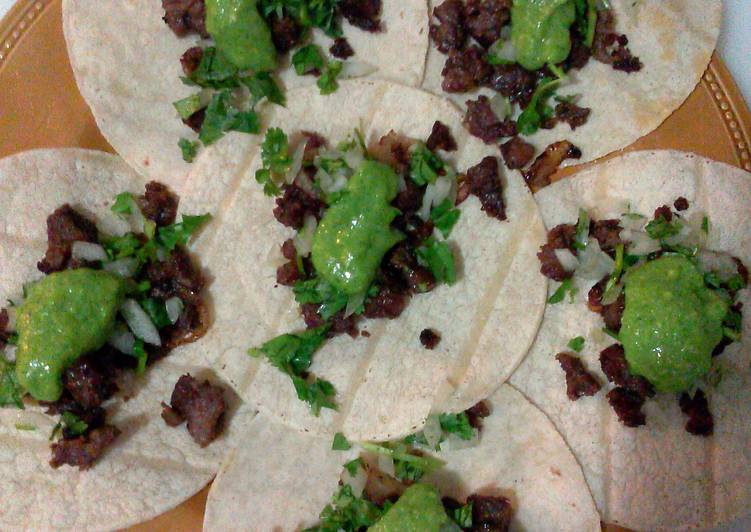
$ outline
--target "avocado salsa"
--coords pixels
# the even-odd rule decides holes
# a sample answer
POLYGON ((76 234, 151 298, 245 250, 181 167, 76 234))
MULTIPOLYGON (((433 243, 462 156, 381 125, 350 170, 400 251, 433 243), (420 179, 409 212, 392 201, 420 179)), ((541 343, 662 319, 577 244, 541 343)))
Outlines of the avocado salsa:
POLYGON ((189 48, 181 58, 185 84, 197 88, 197 92, 173 103, 183 122, 198 134, 198 140, 183 138, 178 141, 184 160, 191 163, 201 145, 209 146, 232 130, 256 135, 260 129, 256 107, 264 101, 279 105, 285 105, 285 95, 273 77, 286 54, 291 53, 291 64, 297 75, 318 77, 317 84, 322 94, 331 94, 339 88, 337 80, 345 74, 345 61, 355 54, 342 32, 341 19, 346 18, 349 23, 366 31, 376 32, 381 30, 380 16, 381 0, 354 1, 350 0, 200 0, 191 2, 163 0, 164 21, 178 37, 196 33, 210 42, 189 48), (321 47, 311 42, 314 28, 335 41, 329 50, 334 59, 327 58, 321 47))
MULTIPOLYGON (((629 210, 616 220, 592 220, 583 209, 576 225, 563 224, 552 229, 538 254, 543 275, 562 283, 548 301, 557 305, 570 298, 572 302, 577 289, 574 279, 596 281, 587 296, 589 309, 603 316, 605 324, 604 332, 618 341, 600 353, 601 370, 615 386, 606 396, 624 425, 635 427, 646 424, 646 417, 641 409, 645 401, 657 393, 679 393, 681 410, 689 417, 686 428, 690 433, 705 436, 712 434, 713 424, 708 401, 702 388, 714 386, 720 376, 714 369, 714 360, 728 345, 740 340, 742 329, 742 307, 737 294, 748 285, 748 269, 738 258, 707 249, 711 220, 699 213, 681 214, 690 208, 686 198, 677 198, 673 209, 666 205, 659 207, 651 220, 629 210)), ((569 399, 576 400, 583 396, 596 394, 602 387, 573 353, 560 353, 557 357, 566 374, 569 399)), ((571 341, 568 346, 580 352, 584 341, 571 341)))
POLYGON ((171 349, 196 340, 205 334, 209 324, 208 309, 203 299, 204 278, 185 248, 191 236, 208 221, 209 215, 195 216, 184 215, 176 222, 178 198, 163 185, 151 181, 142 197, 126 192, 116 196, 111 208, 113 215, 128 219, 137 230, 120 235, 101 234, 94 222, 66 203, 47 218, 48 249, 38 268, 45 276, 24 286, 22 298, 0 313, 0 348, 6 348, 0 367, 0 407, 25 408, 25 403, 46 407, 48 414, 61 417, 50 439, 63 435, 52 444, 52 468, 68 465, 88 469, 118 436, 118 428, 108 423, 105 405, 116 393, 125 374, 141 375, 151 363, 169 354, 171 349))

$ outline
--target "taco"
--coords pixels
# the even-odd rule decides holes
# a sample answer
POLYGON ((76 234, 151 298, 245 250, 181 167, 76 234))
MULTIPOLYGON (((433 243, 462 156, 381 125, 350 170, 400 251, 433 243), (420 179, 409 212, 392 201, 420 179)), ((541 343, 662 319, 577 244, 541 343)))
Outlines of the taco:
POLYGON ((512 387, 505 385, 482 405, 484 417, 461 418, 460 423, 475 441, 446 447, 459 432, 453 416, 437 416, 435 427, 400 442, 351 444, 343 439, 302 434, 259 413, 245 434, 246 446, 238 447, 227 459, 210 490, 203 530, 365 530, 381 531, 498 530, 600 531, 600 521, 577 461, 547 418, 512 387))
POLYGON ((231 438, 230 417, 239 425, 236 399, 205 368, 206 362, 182 352, 183 346, 202 337, 210 324, 206 275, 187 250, 188 240, 208 222, 208 216, 178 215, 179 198, 162 183, 147 182, 113 155, 82 150, 46 150, 22 153, 0 161, 0 255, 2 262, 0 329, 0 464, 4 508, 0 520, 3 529, 114 529, 128 526, 161 514, 196 493, 213 477, 231 438))
POLYGON ((500 144, 507 167, 522 170, 533 191, 545 185, 559 164, 587 162, 628 146, 660 125, 693 91, 708 64, 716 44, 721 24, 722 1, 714 0, 431 0, 431 39, 423 88, 450 98, 466 110, 465 124, 472 133, 488 143, 500 144))
POLYGON ((751 426, 747 404, 751 395, 747 306, 749 298, 747 266, 751 263, 751 228, 747 212, 751 191, 750 174, 730 166, 672 150, 628 154, 551 185, 536 195, 550 233, 539 253, 542 271, 556 281, 538 339, 511 381, 551 418, 578 458, 604 521, 636 529, 655 530, 702 528, 726 523, 746 513, 751 481, 751 426))
POLYGON ((544 233, 534 200, 519 177, 503 176, 492 151, 461 128, 461 115, 451 103, 426 93, 387 82, 343 81, 337 101, 322 97, 314 87, 291 91, 288 106, 274 111, 260 151, 227 199, 201 175, 192 173, 184 194, 207 195, 221 207, 216 216, 218 230, 196 247, 214 274, 215 325, 205 341, 188 349, 212 349, 215 367, 247 402, 295 427, 318 433, 342 432, 353 440, 382 440, 403 437, 419 429, 432 409, 459 413, 492 393, 517 367, 534 338, 544 306, 546 284, 536 267, 535 253, 544 233), (360 221, 367 231, 344 229, 360 221))
POLYGON ((103 135, 125 160, 143 174, 172 185, 190 170, 187 162, 200 155, 200 147, 218 142, 227 134, 241 151, 248 149, 242 135, 230 132, 258 133, 260 107, 266 103, 284 105, 286 88, 309 84, 318 85, 323 93, 335 92, 340 78, 372 76, 415 86, 422 81, 428 41, 425 0, 199 0, 129 0, 125 1, 67 0, 63 2, 63 25, 71 62, 80 91, 90 106, 103 135))

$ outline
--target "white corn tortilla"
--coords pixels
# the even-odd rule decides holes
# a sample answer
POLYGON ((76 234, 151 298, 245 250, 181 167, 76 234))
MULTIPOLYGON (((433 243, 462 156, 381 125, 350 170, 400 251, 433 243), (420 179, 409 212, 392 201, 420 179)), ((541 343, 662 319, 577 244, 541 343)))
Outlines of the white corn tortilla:
MULTIPOLYGON (((171 103, 195 92, 195 88, 184 85, 179 78, 183 75, 179 59, 184 52, 200 40, 197 35, 178 38, 162 20, 164 13, 159 0, 63 0, 63 26, 71 63, 79 89, 90 107, 102 134, 127 163, 144 175, 171 185, 181 180, 192 167, 183 161, 177 142, 183 137, 194 139, 197 135, 182 123, 171 103)), ((384 0, 382 14, 385 32, 372 34, 359 29, 343 20, 342 29, 356 53, 349 61, 365 62, 377 69, 370 77, 387 79, 414 86, 422 83, 428 42, 426 0, 384 0)), ((317 78, 310 76, 299 77, 287 67, 281 81, 291 87, 315 82, 317 78)), ((216 144, 239 142, 241 151, 252 137, 241 133, 230 133, 216 144)), ((315 30, 315 41, 323 45, 327 58, 330 40, 315 30)), ((210 157, 203 148, 197 158, 210 157)), ((340 96, 336 93, 330 97, 335 100, 340 96)))
MULTIPOLYGON (((0 525, 3 530, 96 530, 124 528, 157 516, 183 502, 204 487, 214 475, 234 436, 250 418, 246 408, 237 409, 237 402, 228 390, 226 396, 231 406, 224 435, 203 450, 194 442, 183 425, 170 429, 161 418, 161 401, 169 402, 175 384, 180 376, 189 372, 196 377, 219 381, 206 368, 206 361, 192 357, 179 347, 168 357, 149 368, 143 377, 137 379, 135 395, 125 403, 118 395, 108 409, 108 419, 123 432, 92 469, 82 472, 67 465, 55 470, 48 463, 51 457, 49 437, 55 422, 38 407, 29 406, 24 410, 8 407, 0 408, 0 497, 3 502, 0 525), (16 424, 36 426, 34 431, 18 430, 16 424)), ((0 262, 3 274, 0 278, 0 300, 19 300, 23 283, 43 277, 35 267, 46 251, 46 217, 65 202, 94 216, 100 229, 115 235, 129 228, 109 211, 115 194, 125 191, 142 194, 145 181, 115 156, 98 152, 69 149, 26 152, 0 160, 0 262)))
MULTIPOLYGON (((274 199, 265 196, 253 177, 261 161, 258 154, 229 198, 223 197, 216 232, 199 244, 200 254, 215 276, 212 292, 217 320, 206 341, 188 348, 213 351, 201 356, 215 360, 215 367, 232 384, 243 399, 268 414, 274 414, 293 427, 317 433, 342 432, 352 440, 382 440, 404 436, 420 428, 431 411, 462 411, 491 394, 512 372, 525 355, 535 335, 544 308, 546 281, 538 272, 535 254, 545 232, 534 201, 519 175, 503 177, 508 220, 502 223, 480 211, 479 201, 473 195, 459 207, 463 213, 449 240, 460 248, 462 274, 455 286, 442 286, 430 293, 413 297, 404 313, 397 320, 370 320, 362 323, 372 336, 353 339, 346 335, 327 342, 315 356, 311 372, 335 384, 340 411, 324 410, 315 418, 306 404, 298 399, 288 376, 266 362, 250 358, 246 351, 284 333, 300 331, 305 327, 290 287, 276 286, 276 268, 283 262, 279 246, 294 233, 277 222, 273 215, 274 199), (427 326, 439 332, 443 338, 435 350, 425 350, 417 338, 427 326)), ((469 136, 461 126, 461 114, 449 101, 387 82, 353 81, 342 83, 337 100, 321 97, 313 87, 291 91, 287 109, 278 108, 268 121, 290 134, 302 130, 319 132, 334 146, 359 127, 369 142, 393 130, 413 138, 426 140, 436 119, 449 126, 460 149, 446 156, 461 172, 498 152, 469 136)), ((193 174, 185 188, 187 194, 219 196, 214 186, 204 192, 205 176, 193 174)))
MULTIPOLYGON (((579 460, 604 521, 639 530, 663 530, 703 528, 726 523, 748 512, 751 495, 751 417, 748 406, 751 399, 751 322, 749 289, 743 290, 740 299, 744 304, 743 341, 729 347, 716 360, 729 369, 716 389, 704 387, 714 419, 714 435, 706 439, 688 434, 683 428, 687 418, 680 412, 677 396, 662 394, 646 403, 647 426, 634 429, 623 426, 609 406, 605 394, 612 386, 608 385, 594 397, 584 397, 573 403, 567 399, 564 373, 555 359, 556 352, 566 351, 569 340, 582 334, 587 340, 580 357, 603 384, 607 382, 600 369, 599 352, 615 341, 598 332, 604 325, 601 317, 586 307, 586 287, 581 287, 574 304, 548 305, 541 331, 529 355, 510 381, 551 417, 579 460)), ((688 199, 691 209, 685 213, 703 212, 710 218, 710 246, 738 257, 746 264, 751 264, 751 219, 747 213, 751 200, 751 175, 736 168, 679 151, 635 152, 588 169, 543 189, 536 196, 548 227, 576 221, 579 207, 586 208, 595 219, 618 218, 630 201, 632 211, 650 216, 659 205, 671 205, 680 195, 688 199)))
MULTIPOLYGON (((569 72, 571 81, 556 92, 561 95, 581 94, 579 105, 593 109, 587 123, 574 131, 564 122, 551 130, 541 130, 526 140, 534 144, 538 153, 553 142, 568 139, 582 150, 582 159, 567 161, 564 165, 577 164, 593 160, 623 148, 657 128, 671 113, 681 105, 697 85, 709 62, 716 45, 721 25, 722 0, 609 0, 616 17, 616 31, 628 35, 631 52, 640 58, 644 66, 641 71, 629 74, 613 70, 611 66, 598 62, 593 57, 583 69, 569 72)), ((477 99, 478 93, 492 96, 493 92, 486 89, 460 94, 448 94, 441 89, 441 75, 447 56, 439 52, 431 40, 423 88, 450 98, 464 108, 467 99, 477 99)), ((431 17, 434 8, 444 0, 430 0, 431 17)))
MULTIPOLYGON (((515 510, 510 531, 549 530, 585 532, 600 530, 600 520, 578 464, 563 440, 547 418, 511 386, 503 385, 489 400, 493 413, 484 420, 480 443, 473 448, 435 453, 447 463, 441 470, 425 477, 424 482, 435 485, 443 495, 462 500, 474 493, 500 491, 510 498, 515 510)), ((299 530, 317 524, 319 514, 337 490, 344 463, 360 454, 357 446, 346 452, 331 450, 331 438, 307 435, 278 424, 261 413, 253 421, 243 438, 248 444, 239 447, 228 456, 209 493, 204 522, 204 531, 211 532, 238 530, 279 531, 299 530)))

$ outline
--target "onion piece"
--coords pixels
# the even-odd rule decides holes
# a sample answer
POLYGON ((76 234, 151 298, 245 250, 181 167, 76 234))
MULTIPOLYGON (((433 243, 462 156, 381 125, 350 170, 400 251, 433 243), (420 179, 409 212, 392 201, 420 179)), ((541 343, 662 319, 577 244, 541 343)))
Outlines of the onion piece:
POLYGON ((475 429, 473 438, 469 440, 465 440, 454 434, 449 434, 440 446, 441 451, 454 451, 476 447, 479 443, 479 433, 475 429))
POLYGON ((601 250, 599 243, 596 239, 590 237, 587 245, 585 249, 578 254, 579 266, 575 274, 582 279, 594 280, 598 281, 612 272, 615 267, 615 262, 611 257, 601 250))
POLYGON ((704 250, 698 254, 699 265, 702 271, 707 272, 713 272, 717 274, 722 281, 726 281, 738 273, 738 266, 731 256, 726 254, 704 250))
POLYGON ((300 142, 292 156, 290 165, 285 175, 284 180, 286 184, 292 184, 295 180, 295 179, 301 171, 303 163, 304 155, 306 144, 305 142, 300 142))
POLYGON ((440 425, 439 416, 435 414, 430 414, 426 420, 426 423, 423 429, 423 434, 430 449, 437 449, 443 433, 442 429, 440 425))
POLYGON ((634 213, 625 213, 621 218, 619 223, 622 228, 631 230, 636 231, 642 231, 647 222, 647 218, 642 215, 634 213))
POLYGON ((489 104, 498 119, 503 120, 511 116, 512 112, 512 107, 509 100, 505 97, 499 93, 490 99, 489 104))
POLYGON ((646 232, 640 231, 635 231, 628 229, 623 229, 618 236, 624 241, 629 242, 627 249, 629 255, 647 255, 653 252, 659 251, 661 248, 659 241, 652 239, 646 232))
POLYGON ((365 161, 365 157, 358 144, 355 148, 345 151, 343 155, 343 159, 347 165, 350 169, 355 170, 361 166, 365 161))
POLYGON ((423 220, 428 220, 433 206, 438 205, 444 200, 450 196, 453 184, 451 180, 445 176, 440 176, 436 181, 427 185, 423 198, 423 202, 419 211, 418 214, 423 220))
POLYGON ((616 302, 621 293, 623 292, 624 286, 623 282, 620 282, 604 292, 601 302, 604 305, 609 305, 616 302))
POLYGON ((556 257, 562 266, 566 271, 571 272, 575 271, 579 265, 579 259, 568 249, 555 249, 554 252, 556 257))
POLYGON ((165 307, 167 315, 170 321, 173 325, 177 322, 184 308, 184 304, 180 298, 175 296, 165 301, 165 307))
POLYGON ((92 262, 97 261, 104 261, 108 260, 108 256, 105 250, 101 245, 94 243, 82 241, 76 241, 72 243, 71 256, 75 259, 92 262))
POLYGON ((128 258, 119 259, 115 261, 106 263, 103 264, 103 269, 111 273, 113 273, 125 278, 130 278, 134 276, 138 270, 139 264, 138 260, 133 257, 126 257, 128 258))
POLYGON ((344 316, 346 318, 350 316, 356 312, 364 303, 366 295, 365 293, 362 293, 349 296, 344 316))
POLYGON ((121 308, 121 312, 133 334, 147 343, 152 345, 161 346, 161 339, 158 330, 148 315, 136 301, 132 299, 126 299, 121 308))
POLYGON ((107 341, 108 344, 124 354, 132 355, 134 351, 135 341, 135 336, 124 326, 121 323, 115 330, 107 341))
POLYGON ((393 460, 391 456, 383 455, 385 454, 377 453, 377 466, 380 471, 385 474, 394 477, 396 476, 395 468, 393 460))
POLYGON ((362 466, 358 465, 355 475, 351 475, 345 467, 341 478, 342 482, 350 486, 355 497, 360 497, 367 483, 367 473, 362 466))
POLYGON ((339 75, 339 79, 347 79, 364 77, 376 72, 377 68, 371 64, 359 61, 354 61, 350 60, 343 63, 342 69, 339 75))
POLYGON ((294 238, 294 242, 297 253, 301 256, 304 257, 308 256, 312 250, 313 239, 318 223, 315 216, 309 215, 305 217, 304 225, 294 238))
POLYGON ((516 62, 517 54, 511 38, 505 39, 501 38, 492 44, 488 50, 495 58, 512 63, 516 62))

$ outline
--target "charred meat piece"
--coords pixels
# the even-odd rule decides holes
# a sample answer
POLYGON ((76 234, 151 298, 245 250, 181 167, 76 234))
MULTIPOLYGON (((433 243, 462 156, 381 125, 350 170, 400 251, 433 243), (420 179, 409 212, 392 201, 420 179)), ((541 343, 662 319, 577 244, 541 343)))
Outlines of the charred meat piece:
POLYGON ((572 32, 572 48, 570 53, 564 64, 564 67, 566 71, 574 69, 582 69, 588 63, 591 56, 591 51, 590 47, 586 45, 582 36, 575 32, 572 32))
POLYGON ((566 377, 567 393, 569 400, 574 401, 583 396, 594 396, 601 388, 601 384, 597 381, 593 375, 588 372, 579 358, 567 353, 560 353, 555 356, 564 372, 566 377))
POLYGON ((548 232, 547 241, 540 249, 537 256, 541 264, 541 273, 545 276, 551 279, 559 282, 572 277, 573 272, 568 271, 562 266, 555 253, 555 249, 567 249, 576 255, 576 251, 573 246, 574 241, 577 229, 575 225, 567 224, 562 224, 555 227, 548 232))
POLYGON ((166 300, 175 296, 180 297, 183 301, 192 299, 202 291, 205 285, 205 279, 201 271, 196 267, 187 251, 181 247, 177 247, 170 255, 168 260, 150 263, 146 268, 146 275, 151 284, 150 297, 166 300))
POLYGON ((381 31, 381 23, 380 19, 381 9, 381 0, 339 0, 338 5, 339 11, 350 24, 368 32, 376 32, 381 31))
POLYGON ((588 306, 591 311, 601 314, 607 328, 615 332, 620 332, 623 313, 625 309, 625 293, 621 293, 613 303, 606 305, 602 304, 602 299, 609 277, 607 276, 592 287, 588 294, 588 306))
POLYGON ((490 405, 485 401, 481 401, 465 411, 469 419, 470 425, 474 428, 481 429, 483 424, 482 420, 491 414, 490 405))
POLYGON ((289 261, 281 266, 277 270, 277 283, 286 286, 293 286, 297 280, 299 280, 305 277, 304 272, 300 272, 297 259, 297 252, 293 239, 287 239, 281 247, 282 255, 289 261))
POLYGON ((601 249, 607 253, 614 255, 617 245, 626 243, 619 237, 622 230, 619 220, 615 219, 596 220, 590 223, 589 234, 597 240, 601 249))
POLYGON ((180 60, 184 74, 187 76, 191 76, 197 69, 203 57, 203 48, 196 46, 190 48, 182 55, 180 60))
POLYGON ((294 18, 285 12, 282 17, 277 16, 277 12, 273 12, 268 20, 271 31, 272 41, 277 51, 282 54, 286 53, 299 44, 303 32, 302 28, 294 18))
POLYGON ((499 173, 499 162, 497 158, 488 156, 467 171, 467 179, 469 183, 470 192, 478 197, 482 206, 481 209, 489 216, 502 221, 506 220, 505 208, 502 184, 499 173))
POLYGON ((481 531, 506 532, 509 528, 511 520, 513 516, 513 509, 511 503, 507 498, 499 496, 484 496, 475 494, 467 497, 467 503, 472 503, 472 530, 481 531))
POLYGON ((430 329, 425 329, 420 332, 419 338, 422 345, 427 349, 431 350, 435 348, 441 340, 441 336, 437 333, 430 329))
POLYGON ((417 259, 415 247, 408 242, 402 242, 389 251, 385 257, 381 272, 385 280, 384 284, 393 292, 401 292, 410 291, 414 293, 424 293, 433 290, 436 284, 435 278, 430 270, 420 265, 417 259))
POLYGON ((433 16, 438 20, 439 24, 431 24, 430 29, 430 37, 435 43, 439 51, 443 53, 447 53, 453 50, 459 50, 463 48, 467 37, 467 32, 464 19, 465 11, 464 3, 460 0, 446 0, 433 9, 433 16))
POLYGON ((615 22, 613 14, 611 10, 598 10, 592 53, 595 59, 603 63, 612 65, 615 70, 619 70, 628 73, 640 71, 643 66, 638 57, 633 56, 628 47, 628 39, 625 35, 619 34, 615 31, 615 22))
POLYGON ((501 30, 510 20, 510 10, 512 6, 512 0, 467 0, 465 13, 466 19, 466 25, 471 36, 484 47, 488 48, 501 37, 501 30))
POLYGON ((378 318, 394 319, 399 317, 406 307, 409 299, 408 295, 396 292, 389 289, 381 289, 376 296, 371 298, 366 302, 364 316, 371 319, 378 318))
POLYGON ((66 369, 63 375, 63 385, 77 403, 87 410, 100 406, 103 402, 111 397, 118 390, 115 381, 115 376, 111 368, 105 367, 97 353, 78 358, 71 366, 66 369))
POLYGON ((674 204, 674 208, 679 212, 683 211, 688 210, 689 206, 689 204, 688 200, 684 197, 680 197, 675 200, 674 204))
POLYGON ((311 215, 320 220, 322 210, 323 206, 322 202, 295 184, 293 184, 285 187, 283 196, 276 199, 276 206, 273 211, 274 216, 281 224, 298 230, 303 227, 306 216, 311 215))
POLYGON ((645 415, 641 410, 645 400, 636 393, 622 387, 616 387, 607 394, 607 398, 610 405, 616 413, 621 423, 628 427, 636 427, 644 425, 646 421, 645 415))
POLYGON ((331 55, 339 59, 345 60, 353 56, 355 53, 348 41, 345 37, 336 38, 329 50, 331 55))
POLYGON ((580 149, 567 140, 556 142, 548 146, 542 154, 540 154, 530 168, 523 172, 524 178, 532 192, 536 192, 551 183, 550 177, 558 170, 562 162, 567 159, 577 159, 581 158, 582 154, 580 149))
POLYGON ((467 100, 467 111, 464 118, 464 123, 470 133, 474 136, 479 138, 487 144, 493 143, 503 137, 515 136, 517 133, 516 123, 510 119, 501 120, 495 113, 490 104, 490 100, 482 94, 477 100, 467 100))
POLYGON ((671 208, 667 205, 663 205, 655 209, 654 214, 654 220, 663 219, 667 222, 671 222, 673 218, 673 214, 671 208))
POLYGON ((327 143, 326 139, 320 135, 314 132, 303 131, 302 133, 305 138, 305 145, 303 159, 304 162, 309 164, 313 163, 316 157, 319 153, 321 149, 326 147, 327 143))
POLYGON ((166 226, 174 223, 176 219, 179 201, 178 196, 171 191, 164 185, 155 181, 146 184, 145 190, 145 194, 139 198, 139 205, 145 217, 155 222, 157 226, 166 226))
POLYGON ((686 431, 692 434, 700 436, 709 436, 713 434, 713 417, 709 409, 707 399, 703 391, 699 388, 692 398, 689 394, 683 393, 680 397, 679 404, 682 411, 689 418, 685 425, 686 431))
POLYGON ((96 243, 98 238, 98 232, 95 224, 87 218, 77 212, 68 204, 64 204, 50 215, 47 220, 48 247, 44 259, 37 264, 38 269, 43 273, 48 274, 72 267, 79 267, 71 259, 71 250, 74 242, 79 241, 96 243))
POLYGON ((162 4, 165 14, 163 20, 177 36, 182 37, 194 32, 205 38, 209 37, 205 24, 205 7, 204 0, 162 0, 162 4))
POLYGON ((162 417, 168 425, 175 426, 187 419, 187 429, 192 438, 202 447, 209 445, 221 432, 223 428, 223 419, 226 408, 224 397, 224 391, 221 387, 210 384, 208 380, 201 383, 189 374, 180 377, 176 384, 171 397, 171 405, 162 404, 163 410, 162 417))
POLYGON ((187 118, 183 119, 183 123, 197 133, 201 131, 205 118, 206 109, 202 108, 192 114, 187 118))
POLYGON ((51 445, 52 453, 51 466, 56 469, 64 465, 68 465, 84 470, 89 469, 121 432, 115 426, 105 425, 73 439, 63 439, 51 445))
POLYGON ((535 149, 533 145, 528 143, 518 136, 515 136, 508 141, 500 146, 500 149, 506 166, 510 169, 521 169, 527 165, 534 157, 535 149))
POLYGON ((431 133, 426 142, 426 146, 431 150, 434 151, 438 149, 449 152, 457 150, 457 144, 448 126, 439 121, 436 121, 433 126, 431 133))
POLYGON ((415 141, 392 130, 375 142, 371 142, 368 148, 368 153, 376 160, 395 168, 398 173, 404 173, 409 169, 410 161, 410 149, 415 141))
POLYGON ((568 123, 572 130, 574 130, 586 123, 591 112, 591 109, 581 107, 573 103, 561 102, 555 106, 555 117, 558 121, 568 123))
POLYGON ((442 85, 443 90, 450 93, 461 93, 469 91, 479 86, 486 84, 493 74, 493 67, 487 63, 486 51, 473 44, 462 51, 456 50, 451 51, 442 71, 443 78, 442 85))
POLYGON ((505 96, 513 103, 517 103, 523 107, 527 106, 534 92, 537 85, 537 78, 536 74, 525 69, 517 64, 509 65, 495 65, 485 84, 505 96))
POLYGON ((629 370, 622 345, 618 344, 614 344, 604 349, 600 354, 600 363, 602 369, 609 381, 616 385, 627 389, 643 398, 653 397, 655 394, 654 388, 648 380, 641 376, 632 375, 629 370))
POLYGON ((9 315, 7 309, 3 308, 0 312, 0 349, 4 348, 8 341, 12 332, 8 330, 9 325, 9 315))

